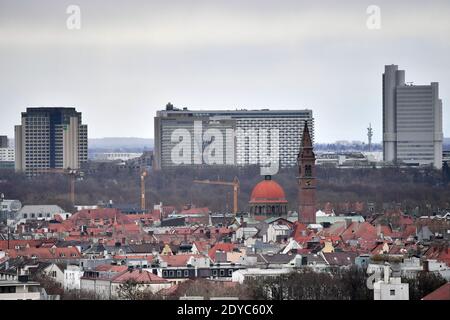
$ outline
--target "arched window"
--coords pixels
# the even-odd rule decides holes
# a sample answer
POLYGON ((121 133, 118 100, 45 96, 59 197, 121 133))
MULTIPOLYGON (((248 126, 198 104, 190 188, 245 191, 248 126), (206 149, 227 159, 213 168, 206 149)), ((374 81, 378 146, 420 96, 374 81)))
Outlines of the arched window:
POLYGON ((312 175, 312 166, 310 165, 305 165, 305 176, 307 177, 311 177, 312 175))

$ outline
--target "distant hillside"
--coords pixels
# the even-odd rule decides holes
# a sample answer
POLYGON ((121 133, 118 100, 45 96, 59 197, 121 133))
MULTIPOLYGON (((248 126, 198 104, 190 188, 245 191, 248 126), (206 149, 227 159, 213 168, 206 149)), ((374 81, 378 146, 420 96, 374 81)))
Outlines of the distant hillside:
POLYGON ((98 152, 141 152, 145 150, 152 150, 154 144, 153 139, 137 138, 129 137, 131 138, 123 137, 114 137, 110 138, 89 139, 89 149, 94 150, 98 152))

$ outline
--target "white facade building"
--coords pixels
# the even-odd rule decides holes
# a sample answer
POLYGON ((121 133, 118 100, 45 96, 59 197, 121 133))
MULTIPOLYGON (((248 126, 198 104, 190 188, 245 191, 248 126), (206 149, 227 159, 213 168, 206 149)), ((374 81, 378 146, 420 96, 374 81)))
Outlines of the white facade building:
POLYGON ((62 288, 64 284, 64 268, 61 267, 54 263, 51 264, 45 268, 44 267, 43 273, 49 277, 54 281, 60 285, 62 288))
POLYGON ((13 148, 0 148, 0 162, 14 162, 15 160, 15 149, 13 148))
POLYGON ((25 205, 21 210, 17 212, 16 220, 21 221, 21 220, 25 221, 30 220, 43 220, 47 221, 55 219, 55 216, 58 215, 64 220, 69 218, 71 215, 70 213, 66 213, 63 209, 56 205, 25 205))
POLYGON ((374 300, 409 300, 409 283, 401 283, 401 277, 390 277, 390 266, 386 265, 384 268, 384 278, 374 283, 374 300))
POLYGON ((289 238, 290 232, 291 234, 291 230, 288 225, 278 224, 270 224, 267 230, 267 242, 277 242, 278 239, 283 238, 289 238))
POLYGON ((232 273, 232 282, 237 282, 243 284, 245 280, 255 279, 260 278, 275 278, 285 274, 289 274, 292 270, 287 268, 281 269, 267 269, 253 268, 244 269, 238 270, 232 273))
POLYGON ((0 300, 42 300, 41 295, 41 288, 39 283, 35 282, 23 282, 16 280, 0 280, 0 300))
POLYGON ((442 116, 442 101, 439 97, 439 83, 433 82, 429 85, 410 85, 405 82, 405 70, 398 70, 398 65, 386 65, 383 77, 383 143, 384 161, 394 163, 410 165, 432 165, 439 170, 442 166, 443 121, 442 116))
POLYGON ((189 161, 183 165, 198 165, 209 164, 241 166, 263 164, 270 162, 270 154, 278 149, 279 167, 291 167, 297 165, 297 157, 304 125, 307 120, 311 135, 314 139, 314 123, 312 111, 307 109, 301 110, 237 110, 193 111, 186 108, 181 110, 168 105, 165 110, 159 111, 154 119, 155 127, 154 168, 158 169, 179 166, 174 161, 172 153, 176 145, 180 142, 177 137, 173 137, 175 130, 186 133, 192 138, 187 142, 192 153, 189 157, 189 161), (221 163, 208 163, 202 155, 213 142, 218 148, 215 157, 221 163), (205 135, 206 130, 219 134, 212 137, 205 135), (272 134, 278 131, 278 140, 272 134), (200 158, 196 158, 196 153, 200 153, 200 158))
POLYGON ((114 152, 112 153, 98 153, 94 154, 94 160, 99 161, 118 161, 118 160, 122 161, 126 161, 140 157, 144 154, 140 153, 124 153, 114 152))
POLYGON ((0 213, 1 211, 10 212, 15 212, 19 211, 22 207, 22 203, 18 200, 2 200, 0 197, 0 213))
POLYGON ((65 291, 76 290, 80 290, 81 288, 81 277, 82 277, 84 273, 83 269, 79 266, 75 265, 68 265, 66 269, 64 271, 64 276, 63 287, 65 291))

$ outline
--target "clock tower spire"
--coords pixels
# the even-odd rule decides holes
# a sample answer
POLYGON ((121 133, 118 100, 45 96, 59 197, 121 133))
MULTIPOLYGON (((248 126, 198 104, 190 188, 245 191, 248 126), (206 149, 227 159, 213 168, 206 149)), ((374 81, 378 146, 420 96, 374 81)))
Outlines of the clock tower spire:
POLYGON ((313 147, 307 121, 305 121, 300 150, 297 160, 299 170, 298 187, 298 218, 299 222, 306 224, 316 223, 316 188, 315 165, 315 155, 313 151, 313 147))

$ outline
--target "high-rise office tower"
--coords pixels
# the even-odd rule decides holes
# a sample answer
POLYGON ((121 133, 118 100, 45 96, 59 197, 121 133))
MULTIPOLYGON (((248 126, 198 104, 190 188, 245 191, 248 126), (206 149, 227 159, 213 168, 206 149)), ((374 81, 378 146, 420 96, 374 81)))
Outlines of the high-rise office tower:
POLYGON ((15 151, 16 149, 15 165, 16 171, 22 171, 28 174, 32 174, 37 171, 54 168, 61 169, 79 169, 81 164, 87 161, 88 154, 87 125, 82 125, 82 115, 73 108, 27 108, 27 111, 22 113, 22 120, 21 125, 15 126, 15 151))
POLYGON ((405 70, 398 70, 398 65, 386 65, 383 77, 383 153, 384 161, 399 164, 416 166, 425 165, 432 165, 439 170, 442 166, 442 144, 443 140, 442 123, 442 102, 439 98, 439 83, 433 82, 429 85, 413 85, 405 82, 405 70))
POLYGON ((184 165, 204 165, 207 159, 201 155, 196 158, 196 151, 204 152, 212 141, 219 142, 223 147, 217 150, 216 156, 220 161, 214 165, 246 166, 266 163, 270 161, 270 153, 278 153, 279 168, 294 167, 297 163, 297 154, 300 147, 300 140, 304 128, 305 120, 308 124, 311 136, 314 140, 314 122, 312 111, 307 109, 289 110, 199 110, 179 109, 168 103, 165 110, 157 111, 157 115, 154 119, 155 128, 154 169, 164 169, 180 165, 173 161, 175 146, 181 142, 174 133, 179 132, 184 132, 191 138, 185 141, 191 150, 188 160, 184 165), (212 139, 206 135, 208 131, 220 136, 212 139))

